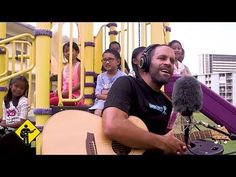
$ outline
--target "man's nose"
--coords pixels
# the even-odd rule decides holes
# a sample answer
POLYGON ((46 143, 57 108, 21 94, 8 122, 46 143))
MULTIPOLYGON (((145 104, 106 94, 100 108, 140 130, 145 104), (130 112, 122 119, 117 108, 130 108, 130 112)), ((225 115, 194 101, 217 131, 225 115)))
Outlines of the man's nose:
POLYGON ((171 65, 172 63, 170 58, 168 58, 163 62, 167 65, 171 65))

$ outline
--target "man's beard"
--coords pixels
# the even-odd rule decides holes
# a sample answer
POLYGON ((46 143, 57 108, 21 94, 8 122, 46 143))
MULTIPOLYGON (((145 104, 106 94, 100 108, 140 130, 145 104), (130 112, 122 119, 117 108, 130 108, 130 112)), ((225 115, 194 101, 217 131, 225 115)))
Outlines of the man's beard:
POLYGON ((153 82, 161 86, 162 86, 168 83, 171 77, 165 77, 161 76, 159 72, 157 74, 151 73, 150 74, 153 82))

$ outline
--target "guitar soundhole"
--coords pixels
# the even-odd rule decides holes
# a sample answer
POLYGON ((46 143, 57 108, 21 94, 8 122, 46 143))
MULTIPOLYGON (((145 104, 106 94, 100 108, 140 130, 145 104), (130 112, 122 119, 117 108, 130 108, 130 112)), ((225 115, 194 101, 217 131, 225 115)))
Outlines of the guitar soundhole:
POLYGON ((131 148, 121 144, 116 141, 112 141, 112 148, 114 152, 118 155, 127 155, 131 152, 131 148))

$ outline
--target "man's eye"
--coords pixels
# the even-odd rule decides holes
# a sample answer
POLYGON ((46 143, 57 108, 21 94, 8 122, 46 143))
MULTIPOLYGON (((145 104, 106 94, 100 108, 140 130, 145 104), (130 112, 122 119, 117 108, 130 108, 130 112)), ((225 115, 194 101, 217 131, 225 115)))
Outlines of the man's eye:
POLYGON ((158 59, 163 60, 167 57, 160 56, 159 58, 158 56, 158 59))

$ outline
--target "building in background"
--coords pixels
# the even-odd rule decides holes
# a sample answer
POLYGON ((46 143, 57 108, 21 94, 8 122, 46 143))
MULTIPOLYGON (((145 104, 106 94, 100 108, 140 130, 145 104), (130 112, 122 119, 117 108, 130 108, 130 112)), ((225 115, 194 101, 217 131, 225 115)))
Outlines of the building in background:
POLYGON ((207 74, 197 75, 196 77, 200 82, 204 84, 219 95, 226 100, 236 106, 236 72, 232 73, 228 73, 226 72, 224 73, 217 73, 207 74))
POLYGON ((231 103, 236 106, 236 55, 231 55, 211 54, 201 54, 199 60, 200 75, 197 75, 196 78, 202 83, 218 94, 223 98, 231 103))
POLYGON ((217 73, 232 72, 236 72, 236 55, 229 55, 211 54, 201 54, 199 60, 199 69, 200 69, 199 73, 202 74, 217 73))

